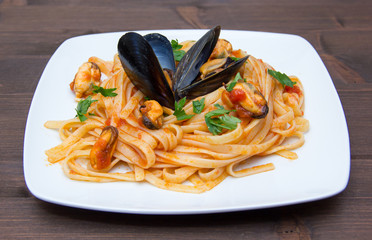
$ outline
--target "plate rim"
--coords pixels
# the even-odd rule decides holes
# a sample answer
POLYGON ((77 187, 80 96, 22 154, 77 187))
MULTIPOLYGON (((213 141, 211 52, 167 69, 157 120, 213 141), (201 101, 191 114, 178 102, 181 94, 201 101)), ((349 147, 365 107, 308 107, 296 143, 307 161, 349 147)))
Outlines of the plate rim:
MULTIPOLYGON (((237 30, 224 29, 223 32, 228 32, 247 33, 269 35, 276 35, 299 38, 303 41, 315 51, 326 71, 331 82, 333 88, 332 90, 336 93, 338 104, 341 108, 341 112, 343 116, 343 125, 345 125, 345 141, 348 142, 346 151, 348 154, 347 168, 344 169, 347 173, 342 184, 341 182, 336 190, 336 188, 322 194, 317 195, 312 198, 307 197, 302 199, 295 199, 291 201, 286 201, 249 206, 245 206, 225 207, 226 208, 217 207, 187 210, 173 209, 168 210, 162 209, 135 209, 115 208, 104 206, 99 207, 92 205, 87 205, 63 201, 49 197, 39 192, 30 179, 30 172, 26 167, 28 158, 27 154, 28 134, 30 127, 30 117, 36 96, 37 96, 38 91, 41 80, 44 79, 45 72, 51 61, 59 50, 70 41, 73 41, 78 38, 86 38, 98 36, 118 34, 123 34, 129 31, 99 33, 76 36, 67 39, 62 42, 51 56, 46 65, 41 75, 31 101, 28 113, 24 135, 23 154, 23 168, 26 185, 32 194, 39 199, 51 203, 70 207, 86 209, 99 211, 136 214, 172 215, 203 214, 216 213, 231 212, 261 209, 292 205, 324 199, 334 196, 344 191, 348 184, 350 176, 350 166, 351 162, 350 153, 350 142, 347 122, 341 101, 333 82, 333 81, 324 63, 315 49, 306 39, 299 35, 284 33, 255 31, 237 30)), ((197 31, 201 32, 209 30, 207 29, 160 29, 156 30, 139 30, 133 31, 138 33, 155 32, 186 32, 197 31)))

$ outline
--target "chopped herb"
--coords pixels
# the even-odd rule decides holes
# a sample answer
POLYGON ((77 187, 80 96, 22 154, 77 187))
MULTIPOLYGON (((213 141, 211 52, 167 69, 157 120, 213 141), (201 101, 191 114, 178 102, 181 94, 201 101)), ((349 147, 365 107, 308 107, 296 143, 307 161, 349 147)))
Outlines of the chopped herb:
POLYGON ((178 43, 178 39, 174 40, 171 40, 171 45, 173 50, 177 50, 181 49, 183 45, 181 45, 178 43))
POLYGON ((105 97, 114 97, 118 95, 119 94, 112 92, 114 91, 118 88, 111 88, 107 89, 94 85, 93 84, 93 89, 94 87, 93 93, 99 93, 103 95, 105 97))
POLYGON ((181 61, 182 57, 185 55, 185 51, 183 50, 176 50, 178 51, 173 51, 174 55, 175 61, 179 61, 177 62, 181 61))
POLYGON ((241 58, 234 57, 230 57, 232 60, 236 62, 240 60, 241 58))
POLYGON ((215 106, 219 109, 223 109, 225 108, 221 105, 217 103, 218 104, 214 104, 214 106, 215 106))
POLYGON ((233 111, 231 110, 221 109, 218 109, 214 110, 210 112, 208 112, 205 116, 206 118, 210 118, 212 117, 221 115, 230 113, 231 112, 233 111))
POLYGON ((177 39, 175 40, 171 40, 171 45, 172 47, 175 60, 179 62, 185 54, 186 52, 183 50, 179 50, 184 46, 179 44, 177 39))
POLYGON ((232 130, 236 129, 237 125, 237 123, 240 123, 241 121, 240 119, 233 116, 230 116, 226 114, 221 116, 220 117, 220 118, 222 122, 224 125, 223 127, 227 129, 232 130))
POLYGON ((186 97, 184 97, 177 102, 176 100, 175 103, 175 110, 173 114, 174 115, 176 116, 177 120, 181 121, 182 120, 186 120, 191 118, 195 115, 188 115, 186 114, 184 109, 183 108, 186 102, 186 97))
POLYGON ((200 101, 198 100, 193 101, 193 112, 197 114, 200 114, 204 108, 205 106, 205 98, 202 98, 200 101))
POLYGON ((240 123, 241 121, 240 119, 232 116, 230 116, 227 114, 233 111, 224 109, 221 105, 215 104, 218 105, 219 109, 211 111, 205 115, 205 121, 209 130, 213 135, 217 135, 221 133, 223 129, 233 130, 237 128, 237 123, 240 123))
POLYGON ((145 96, 144 98, 146 101, 151 100, 148 96, 145 96))
POLYGON ((295 82, 294 82, 284 73, 280 73, 279 71, 275 71, 270 69, 269 68, 268 73, 276 79, 284 86, 288 86, 292 88, 293 88, 293 85, 297 83, 295 82))
MULTIPOLYGON (((90 95, 85 100, 81 100, 79 101, 76 109, 77 115, 74 117, 78 117, 81 122, 82 122, 88 119, 87 118, 85 115, 86 115, 89 108, 92 103, 98 101, 96 100, 92 100, 90 95)), ((91 115, 93 114, 88 114, 91 115)))
POLYGON ((213 135, 217 135, 221 133, 222 133, 222 127, 216 126, 216 124, 220 123, 220 119, 218 118, 205 118, 205 121, 207 125, 208 129, 213 135))
POLYGON ((242 78, 239 72, 238 72, 235 77, 233 81, 229 84, 227 85, 226 90, 229 92, 231 92, 235 86, 238 80, 242 80, 242 78))

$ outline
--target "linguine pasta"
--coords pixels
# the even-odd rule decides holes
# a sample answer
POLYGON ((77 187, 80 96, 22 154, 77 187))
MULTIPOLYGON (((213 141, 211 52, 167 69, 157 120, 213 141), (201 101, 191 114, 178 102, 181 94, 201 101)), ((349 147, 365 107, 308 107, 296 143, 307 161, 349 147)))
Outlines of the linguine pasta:
MULTIPOLYGON (((241 71, 243 77, 259 89, 267 101, 269 110, 267 116, 261 119, 241 118, 235 129, 226 131, 219 135, 211 135, 204 120, 204 115, 216 108, 215 103, 228 108, 221 100, 221 96, 224 86, 195 100, 205 99, 205 106, 202 112, 185 121, 177 121, 171 109, 163 108, 168 115, 164 119, 164 126, 157 130, 151 130, 145 127, 139 120, 141 116, 139 109, 144 100, 144 94, 135 88, 123 69, 116 54, 113 61, 105 61, 96 57, 91 57, 88 61, 96 63, 107 78, 101 82, 100 86, 104 88, 115 88, 116 97, 105 97, 100 94, 93 94, 92 99, 97 100, 90 105, 88 119, 81 123, 78 118, 62 121, 49 121, 45 123, 45 127, 58 130, 62 143, 46 151, 49 163, 61 163, 64 174, 72 180, 99 182, 127 181, 136 182, 147 182, 159 188, 174 191, 193 193, 200 193, 210 190, 228 177, 243 177, 275 169, 273 163, 263 164, 252 167, 246 167, 245 163, 253 156, 264 156, 274 154, 290 159, 297 159, 297 154, 291 151, 304 145, 304 133, 309 129, 309 121, 303 118, 304 110, 304 91, 300 80, 295 77, 290 77, 300 91, 295 92, 287 90, 267 72, 271 66, 262 61, 250 56, 241 71), (119 132, 118 142, 109 167, 99 171, 92 168, 89 163, 90 151, 100 135, 103 128, 109 125, 115 126, 119 132), (290 137, 292 141, 284 141, 290 137)), ((184 107, 186 114, 194 114, 191 100, 184 107)), ((234 111, 230 115, 238 116, 234 111)))

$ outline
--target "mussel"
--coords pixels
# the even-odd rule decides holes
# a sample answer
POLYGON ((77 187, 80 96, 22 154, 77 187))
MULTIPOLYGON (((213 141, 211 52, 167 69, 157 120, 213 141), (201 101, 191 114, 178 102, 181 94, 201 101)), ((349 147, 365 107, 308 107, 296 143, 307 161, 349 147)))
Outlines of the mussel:
POLYGON ((100 69, 96 63, 92 62, 86 62, 80 66, 77 73, 76 74, 73 81, 70 84, 70 86, 71 90, 75 92, 77 98, 81 98, 93 94, 93 85, 95 85, 99 86, 100 84, 101 73, 100 69))
POLYGON ((126 73, 134 85, 148 97, 159 102, 163 106, 174 109, 174 102, 186 97, 190 100, 199 96, 212 92, 231 80, 237 73, 248 57, 241 58, 237 61, 234 61, 222 54, 224 60, 219 60, 219 66, 202 75, 199 69, 209 60, 219 38, 221 27, 218 26, 211 29, 188 50, 176 67, 171 44, 167 38, 157 33, 148 34, 143 37, 139 34, 132 32, 127 33, 121 37, 118 43, 118 54, 123 67, 126 73))
POLYGON ((236 110, 239 117, 250 117, 259 119, 264 118, 267 114, 269 109, 266 100, 259 90, 258 91, 254 85, 248 82, 238 82, 234 87, 232 91, 227 93, 226 89, 222 94, 222 98, 223 103, 227 105, 227 106, 236 110))
POLYGON ((91 150, 90 155, 90 163, 92 168, 96 170, 102 170, 110 166, 112 157, 117 145, 119 132, 118 131, 116 127, 110 126, 106 126, 102 131, 100 136, 96 142, 91 150))
POLYGON ((163 124, 163 109, 159 103, 157 101, 153 100, 148 100, 140 107, 140 111, 142 115, 142 122, 148 129, 152 129, 152 130, 161 128, 163 124))
POLYGON ((232 51, 233 50, 232 47, 231 43, 224 39, 218 39, 217 43, 210 57, 211 58, 215 58, 219 59, 228 57, 229 55, 232 51))

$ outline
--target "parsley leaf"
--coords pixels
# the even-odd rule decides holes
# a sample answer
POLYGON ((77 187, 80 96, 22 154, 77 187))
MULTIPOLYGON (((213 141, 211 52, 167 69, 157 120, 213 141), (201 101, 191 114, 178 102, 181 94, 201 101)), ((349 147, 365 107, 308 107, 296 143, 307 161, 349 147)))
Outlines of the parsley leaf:
POLYGON ((211 111, 205 115, 205 121, 210 132, 214 135, 216 135, 222 133, 223 128, 230 130, 232 130, 236 129, 238 123, 242 122, 241 121, 240 119, 232 116, 227 115, 233 110, 228 110, 224 109, 221 105, 215 104, 218 105, 219 109, 211 111))
POLYGON ((94 87, 93 93, 100 93, 105 97, 114 97, 118 95, 119 94, 112 92, 114 91, 118 88, 111 88, 107 89, 94 85, 93 84, 93 89, 94 87))
POLYGON ((218 110, 214 110, 210 112, 208 112, 205 116, 206 118, 210 118, 212 117, 221 115, 230 113, 231 111, 232 110, 220 109, 216 109, 218 110))
POLYGON ((151 100, 151 98, 147 96, 144 97, 144 98, 146 101, 151 100))
POLYGON ((193 112, 197 114, 200 114, 204 108, 205 106, 205 98, 202 98, 200 101, 198 100, 193 101, 193 112))
POLYGON ((182 48, 182 44, 181 46, 178 42, 178 39, 174 40, 171 40, 171 45, 173 50, 178 50, 182 48))
POLYGON ((179 62, 185 54, 186 52, 183 50, 178 50, 182 48, 182 45, 179 44, 177 39, 175 40, 171 40, 171 45, 172 47, 175 60, 179 62))
POLYGON ((242 80, 242 78, 239 72, 238 72, 235 77, 233 81, 229 84, 227 85, 226 90, 229 92, 231 92, 235 86, 238 80, 242 80))
POLYGON ((177 51, 173 51, 174 55, 175 61, 179 61, 177 62, 181 61, 182 57, 184 56, 186 52, 183 50, 175 50, 177 51))
POLYGON ((213 118, 215 119, 209 118, 205 118, 205 121, 207 125, 208 129, 213 135, 217 135, 221 133, 222 133, 222 127, 216 126, 217 125, 215 124, 220 122, 219 118, 213 118))
POLYGON ((173 114, 174 115, 176 116, 177 120, 181 121, 182 120, 186 120, 191 118, 195 115, 188 115, 186 114, 184 109, 183 108, 186 102, 186 97, 184 97, 177 102, 176 100, 175 103, 175 110, 173 114))
POLYGON ((276 79, 284 86, 288 86, 292 88, 293 88, 293 85, 297 83, 295 82, 294 82, 284 73, 280 73, 279 71, 275 71, 270 69, 269 68, 268 73, 276 79))
POLYGON ((237 125, 237 123, 240 123, 241 121, 240 119, 233 116, 230 116, 226 114, 224 115, 219 117, 220 119, 224 125, 223 127, 227 129, 232 130, 236 129, 237 125))
MULTIPOLYGON (((87 117, 84 115, 88 113, 87 112, 89 108, 92 103, 98 101, 96 100, 92 100, 90 95, 85 100, 81 100, 79 101, 76 109, 77 115, 74 117, 78 117, 81 122, 87 120, 87 117)), ((90 113, 89 115, 91 115, 90 113)))
POLYGON ((230 57, 233 61, 237 62, 240 58, 234 57, 230 57))
POLYGON ((223 109, 225 108, 221 105, 217 103, 218 104, 214 104, 214 106, 215 106, 219 109, 223 109))

